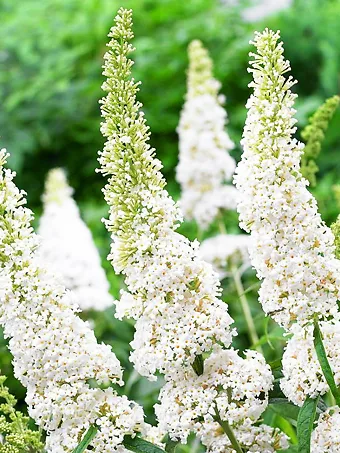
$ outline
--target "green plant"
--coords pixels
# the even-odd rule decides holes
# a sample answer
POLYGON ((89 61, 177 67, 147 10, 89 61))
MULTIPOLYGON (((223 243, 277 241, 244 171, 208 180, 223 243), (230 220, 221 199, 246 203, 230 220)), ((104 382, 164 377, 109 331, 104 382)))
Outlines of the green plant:
POLYGON ((30 419, 21 412, 17 411, 15 408, 17 402, 16 398, 12 395, 4 384, 6 380, 6 376, 0 376, 0 433, 2 437, 2 441, 0 443, 0 453, 31 453, 43 451, 43 444, 40 431, 32 430, 30 427, 30 419))

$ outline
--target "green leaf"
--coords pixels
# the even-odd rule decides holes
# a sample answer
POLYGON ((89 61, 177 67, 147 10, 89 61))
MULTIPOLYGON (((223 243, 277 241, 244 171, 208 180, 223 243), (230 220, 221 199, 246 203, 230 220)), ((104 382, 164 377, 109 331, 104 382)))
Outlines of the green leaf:
POLYGON ((164 450, 157 446, 149 442, 138 437, 125 436, 124 439, 123 444, 125 448, 131 451, 138 453, 164 453, 164 450))
POLYGON ((197 355, 195 358, 194 362, 192 363, 192 367, 197 375, 199 376, 203 374, 204 370, 204 360, 202 356, 203 355, 197 355))
POLYGON ((298 453, 310 453, 311 433, 312 435, 313 426, 315 418, 318 401, 319 398, 313 399, 307 398, 304 403, 299 412, 297 423, 298 449, 298 453))
POLYGON ((284 398, 274 398, 269 401, 269 405, 270 409, 274 411, 277 414, 289 420, 290 421, 297 421, 300 409, 296 406, 289 402, 288 399, 284 398))
POLYGON ((170 439, 168 439, 166 443, 165 451, 168 453, 174 453, 176 450, 176 448, 180 442, 178 441, 174 441, 170 439))
POLYGON ((98 427, 91 425, 83 437, 81 441, 78 445, 73 451, 73 453, 80 453, 84 452, 90 443, 96 435, 98 431, 98 427))
POLYGON ((322 334, 319 326, 317 320, 314 323, 314 345, 320 365, 325 378, 333 395, 338 406, 340 406, 340 392, 335 382, 333 373, 327 357, 322 338, 322 334))
POLYGON ((298 447, 296 446, 291 446, 287 449, 283 450, 279 450, 278 453, 298 453, 298 447))

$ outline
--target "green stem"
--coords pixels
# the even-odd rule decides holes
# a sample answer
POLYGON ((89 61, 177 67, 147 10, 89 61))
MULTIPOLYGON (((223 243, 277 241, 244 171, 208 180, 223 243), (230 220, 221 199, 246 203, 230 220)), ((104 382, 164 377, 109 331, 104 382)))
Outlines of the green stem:
POLYGON ((221 210, 219 210, 217 216, 218 222, 218 226, 220 233, 226 235, 228 234, 227 231, 225 224, 223 220, 223 215, 221 210))
POLYGON ((238 453, 244 453, 243 450, 238 442, 232 429, 227 420, 221 420, 218 410, 217 406, 215 406, 215 418, 214 416, 215 421, 219 424, 229 439, 234 450, 238 453))
POLYGON ((196 437, 193 442, 191 446, 191 452, 189 453, 198 453, 200 450, 200 442, 199 438, 196 437))
POLYGON ((125 385, 125 394, 128 396, 130 392, 132 387, 139 378, 140 375, 139 374, 136 370, 133 370, 128 379, 125 385))
POLYGON ((200 226, 197 225, 197 230, 196 237, 199 242, 202 242, 203 238, 203 231, 200 226))
POLYGON ((240 300, 242 309, 247 326, 250 338, 252 345, 257 345, 255 348, 257 351, 263 354, 263 350, 259 344, 259 339, 251 312, 244 288, 242 282, 239 271, 234 265, 232 268, 232 274, 237 293, 240 300))
POLYGON ((320 365, 324 376, 337 405, 340 407, 340 393, 339 389, 336 384, 334 379, 334 375, 328 360, 322 337, 322 333, 318 323, 316 319, 314 322, 314 345, 318 359, 320 365))

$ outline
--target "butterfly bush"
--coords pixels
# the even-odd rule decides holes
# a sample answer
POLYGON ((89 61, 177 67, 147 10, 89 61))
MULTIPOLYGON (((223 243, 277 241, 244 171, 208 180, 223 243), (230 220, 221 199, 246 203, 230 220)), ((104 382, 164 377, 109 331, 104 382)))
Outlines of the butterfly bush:
POLYGON ((65 173, 60 167, 50 171, 47 176, 43 198, 44 210, 40 220, 39 233, 42 238, 42 242, 39 251, 42 259, 55 274, 60 275, 62 281, 66 288, 71 290, 81 310, 102 310, 112 305, 113 301, 109 291, 109 284, 101 264, 100 257, 93 240, 90 230, 81 218, 78 207, 72 196, 73 191, 67 182, 65 173))
POLYGON ((119 395, 110 387, 105 389, 91 387, 88 380, 94 380, 99 384, 122 384, 122 372, 119 362, 109 346, 98 343, 89 325, 76 316, 73 295, 63 287, 53 275, 47 271, 38 256, 39 240, 31 226, 33 214, 25 205, 24 193, 17 188, 13 180, 15 174, 5 167, 7 155, 3 148, 0 152, 0 253, 1 257, 0 278, 1 289, 0 322, 4 329, 5 337, 9 338, 9 348, 12 354, 15 375, 27 389, 26 401, 30 415, 40 427, 46 430, 48 435, 46 445, 47 451, 55 453, 72 452, 90 426, 96 423, 101 429, 91 442, 92 451, 101 452, 123 451, 120 446, 125 434, 131 434, 143 428, 143 411, 138 405, 119 395))
POLYGON ((199 40, 195 40, 190 43, 188 50, 189 56, 188 83, 188 89, 178 128, 179 140, 179 161, 176 171, 176 177, 181 186, 182 192, 180 205, 186 218, 195 220, 204 230, 212 223, 221 208, 230 209, 236 209, 236 198, 237 192, 233 186, 226 184, 232 177, 236 163, 228 153, 234 146, 225 129, 227 114, 223 107, 223 96, 217 94, 221 84, 212 76, 212 62, 207 51, 199 40))
POLYGON ((254 91, 247 103, 248 113, 242 141, 244 153, 236 171, 235 182, 242 195, 238 207, 242 227, 251 234, 253 241, 250 248, 251 260, 259 278, 263 280, 260 292, 260 300, 266 313, 271 315, 279 324, 289 330, 292 335, 283 357, 283 378, 281 384, 283 390, 289 399, 301 406, 306 397, 325 393, 329 390, 313 347, 313 321, 319 320, 328 357, 334 368, 336 382, 340 384, 338 343, 339 317, 337 304, 340 294, 340 262, 335 257, 334 237, 331 231, 323 222, 317 210, 316 201, 307 189, 308 182, 301 176, 300 163, 303 144, 292 137, 296 130, 293 105, 296 97, 290 89, 295 82, 290 77, 286 79, 283 75, 290 70, 289 62, 284 60, 282 43, 278 42, 279 34, 266 29, 263 33, 256 33, 254 43, 258 53, 253 55, 250 71, 254 77, 250 85, 254 91))
POLYGON ((196 356, 209 351, 216 341, 229 346, 234 332, 230 327, 232 320, 228 313, 226 305, 218 298, 221 292, 217 276, 209 265, 198 258, 198 242, 193 243, 176 232, 182 217, 178 208, 164 189, 165 182, 160 172, 161 166, 148 142, 149 130, 136 98, 139 84, 129 77, 133 62, 127 56, 134 49, 129 42, 133 36, 131 29, 131 12, 123 9, 110 33, 109 51, 105 54, 104 75, 108 78, 102 87, 108 93, 102 102, 102 113, 104 120, 101 130, 107 141, 99 159, 102 173, 111 176, 104 190, 105 198, 110 207, 110 216, 106 224, 112 235, 113 242, 109 258, 117 272, 123 272, 126 276, 126 284, 129 292, 123 291, 120 299, 117 303, 117 317, 127 316, 136 319, 136 334, 132 343, 133 351, 131 358, 137 370, 143 375, 152 377, 157 370, 167 374, 175 367, 190 366, 196 356))
MULTIPOLYGON (((104 119, 100 130, 107 139, 99 158, 102 173, 110 177, 103 194, 110 208, 109 219, 105 222, 113 241, 109 258, 116 271, 124 273, 127 291, 122 291, 120 300, 116 302, 118 318, 129 317, 136 320, 134 339, 131 344, 133 350, 130 358, 139 374, 155 380, 157 371, 164 374, 166 382, 156 408, 160 432, 168 432, 172 440, 179 439, 185 443, 190 431, 207 436, 206 444, 212 443, 210 429, 212 424, 220 432, 218 423, 214 419, 214 408, 221 412, 219 417, 242 429, 256 429, 253 425, 268 404, 267 396, 273 381, 270 369, 260 354, 250 351, 243 360, 233 349, 227 349, 234 334, 226 305, 219 299, 221 292, 217 275, 210 266, 199 257, 197 240, 193 243, 176 232, 181 220, 180 211, 164 188, 166 183, 160 172, 161 166, 148 142, 150 132, 136 97, 140 84, 130 77, 133 62, 127 57, 134 49, 130 42, 132 38, 132 11, 121 8, 110 32, 109 51, 105 54, 104 74, 107 78, 103 85, 107 95, 102 101, 102 115, 104 119), (246 370, 245 380, 240 379, 240 369, 246 370), (228 393, 226 386, 231 387, 232 395, 228 393)), ((274 451, 287 443, 286 436, 273 432, 269 452, 274 451)), ((250 449, 255 441, 255 433, 248 444, 250 449)), ((208 451, 219 451, 217 446, 208 451)))
POLYGON ((271 315, 281 326, 288 328, 295 321, 303 326, 315 317, 322 318, 336 314, 340 290, 339 261, 334 258, 334 236, 321 219, 315 199, 307 189, 307 182, 300 174, 300 160, 304 145, 292 137, 296 130, 293 105, 296 97, 290 89, 295 83, 291 77, 285 79, 284 74, 290 70, 289 62, 284 60, 282 42, 278 43, 279 34, 266 29, 263 33, 256 33, 254 43, 257 49, 257 54, 251 54, 253 58, 249 71, 253 74, 253 81, 249 84, 254 90, 247 103, 248 112, 242 142, 244 153, 236 171, 235 182, 242 196, 238 204, 241 227, 252 234, 251 259, 259 278, 263 280, 260 292, 260 300, 266 313, 271 315))

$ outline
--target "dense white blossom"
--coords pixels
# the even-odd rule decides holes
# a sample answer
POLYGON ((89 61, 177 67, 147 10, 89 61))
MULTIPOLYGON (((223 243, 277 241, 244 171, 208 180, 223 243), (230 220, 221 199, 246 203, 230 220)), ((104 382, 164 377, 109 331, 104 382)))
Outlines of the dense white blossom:
POLYGON ((37 255, 39 241, 31 226, 32 212, 25 207, 24 193, 17 188, 13 181, 14 174, 3 167, 7 158, 5 150, 0 150, 0 275, 1 289, 0 322, 9 341, 9 348, 12 354, 15 375, 27 389, 27 401, 29 413, 48 434, 47 445, 48 451, 55 453, 72 452, 90 425, 96 423, 101 429, 90 444, 97 453, 123 451, 120 446, 123 436, 143 428, 143 411, 138 405, 129 401, 124 397, 117 396, 113 388, 91 388, 89 381, 93 380, 100 384, 122 384, 122 370, 116 357, 108 345, 98 344, 89 325, 76 316, 73 295, 58 283, 57 279, 45 269, 37 255))
POLYGON ((328 408, 326 412, 322 413, 319 418, 317 426, 312 433, 311 444, 311 453, 338 453, 340 450, 340 408, 337 406, 328 408))
MULTIPOLYGON (((314 398, 318 395, 322 395, 329 391, 329 387, 324 377, 314 347, 313 324, 303 328, 296 324, 292 328, 293 335, 288 342, 282 360, 282 369, 284 377, 281 380, 280 386, 287 397, 293 402, 299 406, 303 404, 307 396, 314 398)), ((327 356, 333 372, 336 384, 340 385, 340 321, 336 319, 329 321, 324 321, 319 323, 327 356)))
MULTIPOLYGON (((235 427, 234 429, 234 433, 244 453, 273 453, 277 451, 286 450, 289 446, 288 437, 276 428, 262 424, 258 426, 254 425, 249 420, 244 423, 235 427)), ((235 453, 235 449, 231 445, 230 441, 227 436, 225 436, 221 427, 215 421, 211 420, 205 423, 200 434, 202 443, 207 447, 209 453, 235 453)))
POLYGON ((190 366, 196 356, 209 351, 217 341, 229 347, 233 332, 230 327, 232 320, 228 314, 227 307, 219 298, 221 292, 217 275, 209 264, 202 261, 198 256, 198 244, 190 242, 175 231, 181 219, 179 210, 164 188, 165 182, 160 172, 161 164, 154 156, 148 142, 149 130, 136 98, 138 84, 130 76, 132 61, 127 57, 133 48, 129 41, 133 36, 131 29, 131 11, 125 11, 109 35, 112 39, 109 44, 110 50, 105 54, 104 74, 108 80, 102 85, 108 96, 102 100, 102 114, 104 118, 101 131, 107 139, 104 149, 100 155, 101 171, 111 177, 103 192, 110 207, 110 217, 106 223, 113 240, 110 258, 116 271, 125 273, 128 292, 122 292, 121 300, 117 302, 117 317, 129 316, 136 319, 136 332, 132 344, 133 350, 131 357, 136 369, 142 374, 152 379, 157 370, 167 374, 175 367, 190 366))
POLYGON ((246 351, 244 360, 234 349, 223 350, 215 346, 215 351, 204 361, 204 373, 198 377, 192 369, 177 369, 168 377, 168 381, 160 391, 160 404, 156 405, 155 409, 160 428, 169 432, 171 438, 185 442, 191 431, 199 433, 203 430, 206 422, 211 423, 215 414, 215 408, 217 408, 221 420, 226 420, 232 425, 242 424, 248 420, 253 423, 258 420, 268 403, 268 391, 272 388, 273 377, 270 369, 262 355, 254 351, 246 351))
MULTIPOLYGON (((116 271, 124 273, 127 290, 122 291, 116 313, 119 318, 130 317, 136 320, 131 359, 137 371, 150 379, 155 379, 157 371, 164 373, 166 382, 156 409, 159 426, 149 431, 149 436, 157 438, 160 433, 169 432, 170 436, 185 441, 191 430, 198 434, 199 427, 204 428, 204 420, 214 422, 212 411, 216 404, 222 420, 231 417, 237 425, 244 425, 243 437, 247 438, 246 430, 251 431, 249 445, 256 442, 254 431, 259 429, 253 425, 267 406, 269 390, 272 384, 272 374, 263 357, 251 350, 243 360, 234 349, 226 349, 230 344, 234 333, 226 305, 220 299, 221 291, 217 275, 211 265, 200 259, 197 241, 192 242, 175 232, 182 218, 178 207, 164 189, 165 181, 160 172, 161 166, 148 142, 149 130, 136 98, 139 84, 130 78, 132 62, 128 57, 133 48, 129 41, 133 38, 131 11, 121 9, 110 35, 109 51, 105 55, 104 74, 107 78, 103 85, 107 95, 102 101, 102 132, 107 140, 99 158, 102 174, 111 176, 103 191, 111 212, 106 225, 113 239, 110 258, 116 271), (203 422, 197 421, 195 417, 203 417, 203 422)), ((275 444, 269 433, 266 439, 275 444)))
POLYGON ((158 426, 153 426, 146 423, 144 425, 143 435, 143 439, 147 440, 153 444, 158 446, 164 450, 165 446, 166 446, 164 442, 163 441, 167 433, 164 431, 158 426))
POLYGON ((224 278, 230 274, 235 267, 241 272, 247 269, 250 265, 249 248, 251 241, 251 236, 243 234, 236 235, 230 234, 221 234, 210 238, 203 241, 199 249, 199 256, 205 261, 212 264, 214 269, 219 274, 220 278, 224 278))
POLYGON ((232 186, 226 184, 232 177, 235 167, 235 161, 228 153, 234 146, 225 129, 227 118, 226 112, 222 106, 222 97, 217 95, 221 84, 212 76, 212 62, 207 51, 199 40, 194 40, 189 46, 188 91, 178 127, 179 141, 179 161, 176 173, 177 179, 181 186, 182 192, 180 204, 186 218, 195 220, 203 228, 207 228, 213 221, 221 208, 230 209, 236 209, 237 190, 232 186))
POLYGON ((256 33, 254 43, 257 49, 257 54, 251 54, 254 58, 250 63, 254 81, 249 85, 255 89, 247 102, 248 113, 242 141, 244 152, 236 171, 235 182, 242 195, 238 205, 241 227, 251 233, 253 241, 250 248, 251 260, 259 278, 263 280, 259 295, 264 311, 269 314, 281 325, 287 328, 295 321, 303 325, 316 316, 320 318, 335 314, 337 310, 337 301, 340 297, 340 261, 334 257, 334 236, 322 220, 317 210, 316 200, 307 189, 307 182, 300 174, 300 158, 304 146, 292 137, 296 130, 293 105, 296 95, 289 90, 295 82, 290 77, 286 79, 283 75, 290 70, 289 62, 284 60, 282 42, 278 43, 279 33, 266 30, 262 33, 256 33))
POLYGON ((67 183, 66 176, 62 169, 57 168, 50 171, 47 177, 43 198, 44 210, 40 220, 39 233, 42 238, 41 246, 39 252, 42 259, 51 271, 60 276, 62 281, 66 288, 72 290, 75 299, 81 310, 102 310, 112 305, 114 301, 109 293, 109 285, 104 271, 101 266, 100 257, 93 240, 91 232, 80 216, 79 210, 72 196, 73 191, 67 183))

